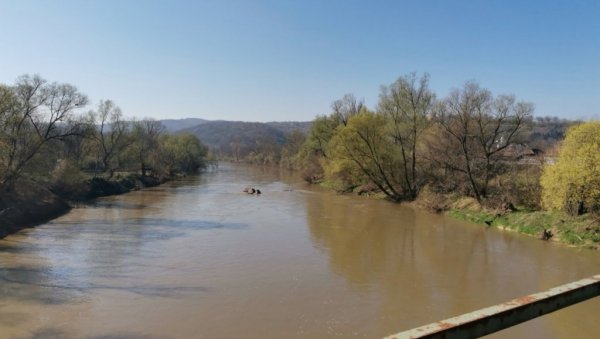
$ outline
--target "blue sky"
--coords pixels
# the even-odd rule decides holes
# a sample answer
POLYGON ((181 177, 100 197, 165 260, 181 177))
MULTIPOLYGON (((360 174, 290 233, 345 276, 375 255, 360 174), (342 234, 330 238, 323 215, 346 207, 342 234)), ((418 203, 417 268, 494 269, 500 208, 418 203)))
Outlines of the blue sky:
POLYGON ((196 117, 210 119, 261 121, 284 120, 308 120, 330 111, 331 102, 349 92, 364 99, 370 108, 376 105, 381 85, 391 84, 398 76, 414 71, 431 73, 431 87, 442 97, 468 80, 476 80, 496 94, 513 93, 520 99, 536 103, 536 114, 575 118, 600 118, 600 1, 288 1, 284 0, 262 1, 28 1, 0 0, 0 82, 10 84, 21 74, 37 73, 49 80, 73 83, 91 98, 94 107, 100 99, 113 99, 128 116, 163 118, 196 117))

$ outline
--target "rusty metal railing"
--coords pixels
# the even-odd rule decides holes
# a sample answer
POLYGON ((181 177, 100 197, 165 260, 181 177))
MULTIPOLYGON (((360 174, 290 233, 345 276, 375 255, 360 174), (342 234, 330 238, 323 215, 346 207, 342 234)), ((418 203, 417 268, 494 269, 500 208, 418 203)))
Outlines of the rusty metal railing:
POLYGON ((550 289, 544 292, 529 295, 500 304, 427 325, 402 332, 386 337, 386 339, 417 338, 475 338, 496 332, 518 324, 600 295, 600 274, 592 277, 550 289))

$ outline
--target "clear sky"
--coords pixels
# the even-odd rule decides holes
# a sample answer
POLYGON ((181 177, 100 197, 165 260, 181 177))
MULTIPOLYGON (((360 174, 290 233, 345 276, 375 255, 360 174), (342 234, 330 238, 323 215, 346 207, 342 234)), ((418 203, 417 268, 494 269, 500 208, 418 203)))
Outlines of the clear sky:
POLYGON ((124 0, 68 1, 50 1, 0 0, 0 82, 10 84, 21 74, 38 73, 48 80, 73 83, 89 96, 95 106, 100 99, 112 99, 130 116, 162 118, 196 117, 210 119, 261 121, 284 120, 311 120, 317 114, 329 113, 331 102, 349 92, 364 99, 370 108, 376 105, 381 85, 390 84, 400 75, 415 71, 430 73, 432 87, 440 97, 469 80, 476 80, 496 94, 511 93, 536 104, 536 114, 588 119, 600 117, 600 1, 426 1, 331 1, 327 0, 217 1, 128 1, 124 0))

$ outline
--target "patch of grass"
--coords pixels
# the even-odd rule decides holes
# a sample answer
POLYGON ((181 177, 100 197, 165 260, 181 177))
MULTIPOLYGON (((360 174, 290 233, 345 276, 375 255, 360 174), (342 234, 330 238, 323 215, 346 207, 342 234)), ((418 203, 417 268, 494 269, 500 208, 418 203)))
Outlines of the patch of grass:
POLYGON ((493 219, 492 215, 483 211, 478 211, 462 209, 454 208, 449 210, 448 214, 456 219, 468 221, 475 223, 480 223, 485 224, 485 220, 486 221, 493 219))
POLYGON ((521 210, 498 215, 492 211, 484 210, 476 211, 456 208, 448 211, 448 215, 454 218, 468 221, 493 227, 497 227, 509 229, 525 234, 537 237, 540 237, 544 230, 551 230, 554 236, 552 240, 566 243, 570 245, 596 249, 600 247, 600 219, 591 215, 583 215, 575 217, 571 217, 561 212, 521 210))

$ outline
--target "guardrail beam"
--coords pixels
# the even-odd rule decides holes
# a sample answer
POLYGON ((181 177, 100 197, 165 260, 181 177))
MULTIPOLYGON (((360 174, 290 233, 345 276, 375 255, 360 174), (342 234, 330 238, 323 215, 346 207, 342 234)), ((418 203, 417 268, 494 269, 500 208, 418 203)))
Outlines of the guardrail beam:
POLYGON ((386 339, 429 338, 475 338, 496 332, 535 318, 600 295, 600 274, 592 277, 553 288, 547 291, 529 295, 500 304, 420 327, 386 337, 386 339))

